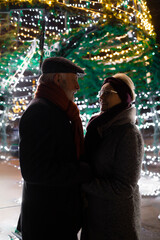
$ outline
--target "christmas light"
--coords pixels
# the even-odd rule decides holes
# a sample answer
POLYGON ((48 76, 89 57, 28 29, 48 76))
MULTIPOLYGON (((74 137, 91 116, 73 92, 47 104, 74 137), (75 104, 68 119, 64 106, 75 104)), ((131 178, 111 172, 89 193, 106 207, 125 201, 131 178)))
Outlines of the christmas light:
MULTIPOLYGON (((159 68, 159 57, 155 40, 155 32, 151 21, 151 17, 145 1, 141 0, 137 0, 135 6, 131 0, 124 1, 120 0, 112 4, 106 4, 106 1, 78 1, 71 3, 49 0, 37 1, 36 7, 33 1, 17 1, 2 0, 0 4, 1 8, 5 10, 10 7, 10 12, 1 13, 0 18, 3 14, 3 19, 1 22, 2 30, 1 39, 4 39, 0 52, 1 59, 0 66, 1 75, 0 80, 0 98, 5 96, 6 100, 0 101, 0 105, 5 109, 0 111, 1 121, 1 129, 5 129, 8 124, 16 122, 20 117, 30 101, 33 98, 36 87, 37 80, 40 74, 40 63, 44 58, 54 56, 64 56, 81 66, 86 71, 87 75, 80 82, 81 91, 77 93, 76 102, 81 112, 84 130, 91 115, 99 111, 99 106, 97 94, 102 82, 108 75, 112 75, 118 72, 123 72, 128 74, 134 81, 136 88, 137 125, 144 137, 145 143, 145 156, 143 161, 143 165, 146 170, 143 172, 144 176, 152 178, 156 177, 159 178, 159 174, 148 170, 150 167, 157 166, 160 160, 159 153, 159 144, 158 140, 159 136, 160 119, 160 95, 158 82, 160 77, 159 68), (147 137, 148 132, 151 136, 152 142, 148 142, 147 137), (116 19, 116 25, 111 19, 116 19)), ((9 151, 6 145, 5 134, 4 137, 1 150, 9 151)), ((159 191, 155 189, 154 193, 159 191)))

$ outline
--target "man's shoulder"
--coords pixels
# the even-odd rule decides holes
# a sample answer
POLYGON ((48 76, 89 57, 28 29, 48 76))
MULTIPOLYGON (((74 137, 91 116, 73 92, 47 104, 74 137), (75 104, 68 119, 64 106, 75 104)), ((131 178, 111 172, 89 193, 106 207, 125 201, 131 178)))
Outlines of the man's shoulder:
POLYGON ((51 110, 61 109, 53 103, 48 100, 44 98, 34 98, 30 103, 27 108, 26 110, 30 110, 34 109, 36 112, 36 110, 39 111, 37 110, 44 111, 42 110, 46 111, 51 110))
POLYGON ((56 105, 48 100, 43 98, 34 98, 30 103, 24 113, 23 116, 31 116, 31 115, 36 117, 37 116, 46 116, 51 117, 51 115, 57 116, 65 116, 65 112, 56 105))
POLYGON ((47 108, 51 106, 52 105, 54 105, 46 99, 42 98, 36 98, 32 99, 32 100, 29 104, 27 108, 27 109, 30 108, 36 108, 40 106, 43 107, 47 107, 47 108))

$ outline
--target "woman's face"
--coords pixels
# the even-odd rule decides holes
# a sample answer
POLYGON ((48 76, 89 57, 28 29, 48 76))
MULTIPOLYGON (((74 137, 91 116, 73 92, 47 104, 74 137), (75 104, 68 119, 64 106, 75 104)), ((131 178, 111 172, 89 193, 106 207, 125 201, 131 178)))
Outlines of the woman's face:
POLYGON ((121 99, 120 99, 118 94, 112 87, 109 83, 107 83, 103 85, 99 93, 99 97, 100 107, 101 112, 104 112, 118 104, 121 103, 121 99))

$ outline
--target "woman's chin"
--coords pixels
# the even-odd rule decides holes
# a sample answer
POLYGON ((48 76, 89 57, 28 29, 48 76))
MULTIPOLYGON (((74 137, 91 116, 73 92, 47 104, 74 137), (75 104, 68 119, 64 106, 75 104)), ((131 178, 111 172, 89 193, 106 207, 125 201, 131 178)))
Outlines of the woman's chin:
POLYGON ((106 105, 101 105, 100 107, 100 111, 103 112, 107 111, 108 109, 108 105, 104 104, 106 105))

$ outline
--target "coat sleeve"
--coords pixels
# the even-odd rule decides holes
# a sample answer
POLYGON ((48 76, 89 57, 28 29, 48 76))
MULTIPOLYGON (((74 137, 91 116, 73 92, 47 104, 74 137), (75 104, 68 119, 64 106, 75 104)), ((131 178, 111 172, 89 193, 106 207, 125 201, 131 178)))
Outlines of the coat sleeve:
POLYGON ((114 197, 125 198, 130 198, 135 189, 140 176, 141 167, 143 155, 143 142, 142 137, 140 133, 136 127, 132 127, 125 132, 120 141, 117 147, 114 162, 112 169, 112 173, 110 177, 96 178, 88 184, 83 184, 83 189, 86 193, 107 199, 113 199, 114 197))

